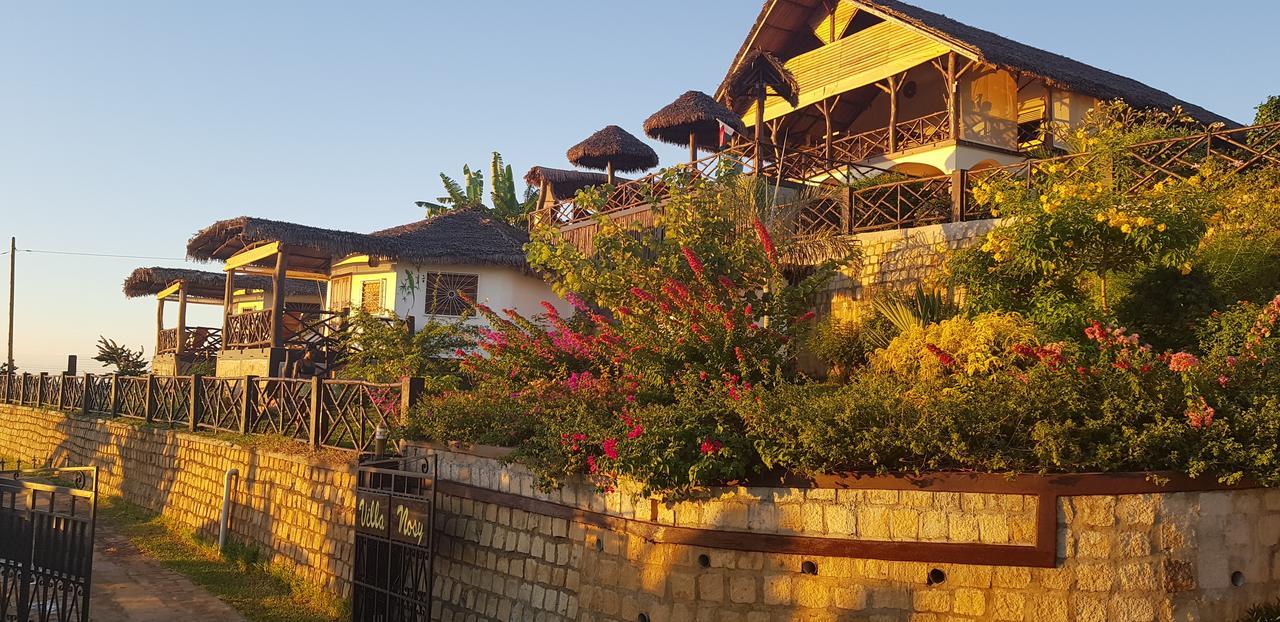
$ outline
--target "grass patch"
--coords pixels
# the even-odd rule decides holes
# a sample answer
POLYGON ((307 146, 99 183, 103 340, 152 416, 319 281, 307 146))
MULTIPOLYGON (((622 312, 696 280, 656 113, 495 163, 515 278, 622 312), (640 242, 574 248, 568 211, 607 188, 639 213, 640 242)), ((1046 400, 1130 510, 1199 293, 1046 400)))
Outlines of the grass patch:
POLYGON ((345 618, 345 605, 312 585, 301 582, 288 572, 263 562, 257 549, 236 545, 230 546, 226 554, 220 554, 214 544, 195 537, 192 531, 177 527, 163 517, 116 496, 99 500, 99 518, 113 530, 129 539, 143 554, 188 577, 195 583, 229 604, 252 622, 334 622, 345 618))

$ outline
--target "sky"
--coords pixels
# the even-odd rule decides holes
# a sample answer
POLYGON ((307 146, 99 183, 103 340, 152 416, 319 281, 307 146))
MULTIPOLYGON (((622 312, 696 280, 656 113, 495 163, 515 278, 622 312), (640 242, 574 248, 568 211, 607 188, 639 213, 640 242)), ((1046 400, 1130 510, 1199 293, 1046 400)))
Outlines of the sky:
MULTIPOLYGON (((640 136, 643 119, 688 89, 714 91, 759 11, 759 0, 691 0, 497 2, 237 0, 204 3, 139 0, 113 2, 0 0, 0 240, 17 237, 15 357, 19 368, 31 372, 63 370, 67 353, 80 356, 80 371, 90 371, 99 334, 153 352, 155 299, 125 300, 119 287, 136 266, 184 266, 185 242, 195 231, 219 219, 247 215, 369 232, 421 217, 413 201, 440 196, 439 171, 459 176, 463 163, 484 168, 497 149, 521 176, 531 165, 566 166, 565 150, 604 125, 617 124, 640 136), (34 251, 52 251, 133 257, 68 255, 34 251)), ((1226 29, 1202 5, 1180 0, 1076 0, 1066 4, 1000 0, 914 0, 918 5, 1000 34, 1129 76, 1241 122, 1252 120, 1254 106, 1280 88, 1264 58, 1275 56, 1274 24, 1280 21, 1280 5, 1269 0, 1240 0, 1217 6, 1237 16, 1226 29)), ((189 322, 220 326, 216 309, 192 309, 189 322)), ((680 162, 682 149, 656 146, 664 163, 680 162)))

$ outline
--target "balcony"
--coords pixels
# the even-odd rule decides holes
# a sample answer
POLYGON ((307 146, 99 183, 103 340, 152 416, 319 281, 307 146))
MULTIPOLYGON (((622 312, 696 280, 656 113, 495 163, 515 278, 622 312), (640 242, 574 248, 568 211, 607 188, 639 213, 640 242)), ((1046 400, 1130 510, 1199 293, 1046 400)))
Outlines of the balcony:
POLYGON ((217 328, 188 326, 181 329, 182 339, 179 343, 179 328, 161 329, 158 336, 157 355, 176 354, 188 355, 198 358, 213 358, 221 348, 221 329, 217 328))
MULTIPOLYGON (((826 146, 803 148, 788 152, 786 148, 764 144, 759 155, 752 144, 739 144, 711 156, 612 187, 601 209, 592 209, 586 202, 570 199, 547 206, 532 216, 531 226, 556 226, 565 238, 584 250, 589 250, 601 217, 616 223, 650 225, 665 201, 666 181, 672 174, 716 179, 731 174, 758 175, 781 187, 794 188, 826 186, 845 195, 806 202, 796 215, 795 228, 802 233, 852 234, 990 218, 989 211, 971 199, 974 183, 1003 177, 1036 186, 1045 182, 1048 166, 1093 155, 1084 153, 1027 161, 1014 165, 928 177, 916 177, 857 189, 846 184, 887 172, 879 167, 848 162, 855 157, 863 158, 876 145, 887 143, 887 133, 875 136, 855 135, 832 142, 832 151, 842 159, 825 158, 826 146)), ((1129 146, 1123 155, 1137 176, 1123 181, 1125 190, 1138 191, 1168 179, 1187 179, 1207 163, 1214 162, 1231 175, 1262 165, 1280 165, 1280 122, 1258 126, 1210 130, 1129 146)), ((905 146, 938 140, 936 114, 899 124, 895 141, 905 146)))
POLYGON ((324 352, 336 351, 339 345, 338 340, 346 313, 339 311, 332 311, 287 307, 283 310, 279 325, 279 333, 273 336, 273 312, 269 310, 251 311, 227 316, 227 330, 224 341, 226 349, 280 348, 324 352))

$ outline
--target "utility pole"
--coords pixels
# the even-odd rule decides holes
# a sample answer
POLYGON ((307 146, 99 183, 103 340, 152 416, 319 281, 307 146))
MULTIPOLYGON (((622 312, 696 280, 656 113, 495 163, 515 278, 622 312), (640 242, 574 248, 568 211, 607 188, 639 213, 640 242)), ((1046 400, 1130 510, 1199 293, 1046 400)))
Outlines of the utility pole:
POLYGON ((11 237, 10 253, 9 290, 8 327, 8 344, 7 357, 8 373, 14 373, 14 328, 15 288, 16 250, 16 237, 11 237))

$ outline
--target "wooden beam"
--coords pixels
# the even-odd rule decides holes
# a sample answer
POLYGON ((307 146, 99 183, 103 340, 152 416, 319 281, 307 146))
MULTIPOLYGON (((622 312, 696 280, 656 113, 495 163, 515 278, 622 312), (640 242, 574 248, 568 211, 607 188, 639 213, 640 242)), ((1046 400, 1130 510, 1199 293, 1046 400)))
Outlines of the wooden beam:
POLYGON ((172 283, 155 296, 159 299, 165 299, 182 289, 183 285, 182 281, 180 280, 172 283))
POLYGON ((243 250, 228 258, 225 263, 224 270, 231 270, 245 266, 263 260, 279 253, 280 249, 280 242, 271 242, 262 245, 243 250))
POLYGON ((282 346, 283 336, 283 319, 285 296, 284 288, 287 270, 287 253, 279 251, 276 255, 276 264, 274 273, 272 277, 272 294, 270 338, 271 347, 277 348, 282 346))
MULTIPOLYGON (((297 270, 289 270, 286 275, 286 279, 297 280, 318 281, 327 282, 330 277, 328 273, 312 272, 297 270)), ((257 266, 248 266, 237 271, 243 274, 248 274, 266 276, 272 276, 274 273, 274 267, 268 268, 257 266)))
POLYGON ((176 360, 183 354, 185 337, 186 321, 187 295, 186 286, 185 282, 179 281, 180 288, 178 294, 178 305, 176 325, 175 362, 174 371, 174 375, 179 375, 180 371, 179 369, 180 361, 176 360))
POLYGON ((1055 124, 1053 98, 1053 87, 1046 83, 1045 86, 1045 126, 1042 130, 1044 147, 1049 150, 1054 150, 1055 132, 1055 124))
POLYGON ((947 91, 946 101, 948 108, 948 120, 950 139, 955 140, 959 138, 960 116, 958 103, 959 99, 959 93, 957 67, 957 55, 951 51, 947 56, 945 87, 947 91))
POLYGON ((223 302, 223 314, 221 346, 222 351, 226 350, 230 335, 229 330, 230 320, 234 296, 234 282, 235 270, 233 269, 226 272, 225 284, 223 302))
POLYGON ((160 350, 161 342, 161 334, 164 329, 164 313, 165 299, 160 297, 157 301, 156 336, 156 346, 155 353, 158 354, 160 350))

